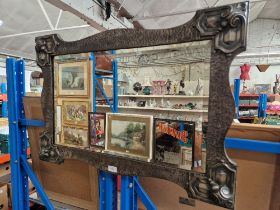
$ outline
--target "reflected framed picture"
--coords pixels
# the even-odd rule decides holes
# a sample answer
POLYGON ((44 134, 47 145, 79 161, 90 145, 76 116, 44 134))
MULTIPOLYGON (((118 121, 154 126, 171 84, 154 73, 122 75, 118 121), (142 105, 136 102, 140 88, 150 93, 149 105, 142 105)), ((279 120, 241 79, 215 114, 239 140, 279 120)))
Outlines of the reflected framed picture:
POLYGON ((89 134, 90 146, 94 146, 105 147, 105 137, 106 119, 106 114, 104 113, 99 113, 89 112, 88 114, 89 124, 88 122, 89 127, 88 130, 89 134))
POLYGON ((195 131, 195 122, 187 121, 182 121, 166 119, 160 119, 156 118, 154 121, 154 129, 155 157, 155 161, 160 162, 176 165, 177 167, 189 170, 191 170, 193 166, 194 151, 195 131))
POLYGON ((67 126, 63 126, 62 128, 61 141, 57 143, 60 144, 75 147, 83 147, 81 148, 89 147, 88 134, 88 129, 76 127, 67 126))
POLYGON ((86 126, 87 128, 88 124, 88 114, 90 107, 90 103, 87 101, 80 101, 66 100, 62 100, 63 125, 67 125, 86 126))
POLYGON ((256 94, 270 94, 271 92, 271 84, 256 84, 254 85, 255 93, 256 94))
POLYGON ((152 133, 153 129, 153 116, 142 115, 130 114, 126 114, 106 113, 106 130, 105 151, 114 154, 142 160, 149 162, 152 159, 153 143, 152 133))
POLYGON ((88 97, 89 95, 89 82, 90 76, 89 67, 89 63, 86 59, 81 61, 75 61, 64 63, 58 63, 58 85, 57 83, 58 96, 67 96, 84 97, 88 97))

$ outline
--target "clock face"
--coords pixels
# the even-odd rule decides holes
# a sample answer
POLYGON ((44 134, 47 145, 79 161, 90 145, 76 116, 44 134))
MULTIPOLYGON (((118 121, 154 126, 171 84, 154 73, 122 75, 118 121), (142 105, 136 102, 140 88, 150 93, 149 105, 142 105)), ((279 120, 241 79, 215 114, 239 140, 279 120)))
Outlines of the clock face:
POLYGON ((147 55, 141 55, 138 60, 138 63, 141 65, 147 64, 149 61, 149 59, 147 55))

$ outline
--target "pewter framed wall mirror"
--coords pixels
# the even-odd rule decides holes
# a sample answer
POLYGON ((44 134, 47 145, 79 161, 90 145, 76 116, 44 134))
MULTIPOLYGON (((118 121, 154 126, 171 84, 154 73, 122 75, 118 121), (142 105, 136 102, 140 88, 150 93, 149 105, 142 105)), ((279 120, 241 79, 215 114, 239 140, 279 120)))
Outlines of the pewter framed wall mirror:
POLYGON ((121 29, 106 31, 78 41, 65 42, 56 33, 36 38, 37 64, 42 68, 44 80, 42 96, 42 104, 46 127, 40 138, 41 151, 39 156, 43 160, 62 164, 64 159, 76 159, 84 161, 97 167, 98 169, 123 175, 154 177, 172 181, 185 189, 190 199, 197 199, 234 210, 236 166, 228 157, 224 148, 224 139, 234 117, 234 103, 228 80, 229 68, 235 56, 246 49, 246 41, 248 18, 248 2, 240 3, 197 11, 192 20, 180 26, 168 29, 152 30, 121 29), (114 87, 127 92, 120 94, 120 98, 128 98, 118 102, 120 114, 111 113, 107 106, 100 104, 97 112, 93 112, 92 101, 97 96, 93 86, 100 86, 92 69, 98 69, 98 61, 103 61, 105 72, 119 70, 119 80, 123 82, 127 76, 129 81, 134 81, 131 87, 114 87), (170 146, 165 142, 174 138, 181 140, 170 146), (182 101, 171 105, 170 99, 178 98, 182 101), (139 96, 142 84, 146 90, 141 91, 149 96, 139 96), (153 94, 150 95, 149 86, 153 86, 153 94), (148 100, 135 101, 142 97, 148 100), (157 77, 150 82, 149 77, 157 77), (160 115, 160 111, 169 113, 160 115), (205 158, 197 158, 198 154, 205 158), (95 129, 91 132, 93 124, 95 129), (204 140, 206 145, 201 145, 204 140), (89 56, 90 51, 94 54, 89 56))

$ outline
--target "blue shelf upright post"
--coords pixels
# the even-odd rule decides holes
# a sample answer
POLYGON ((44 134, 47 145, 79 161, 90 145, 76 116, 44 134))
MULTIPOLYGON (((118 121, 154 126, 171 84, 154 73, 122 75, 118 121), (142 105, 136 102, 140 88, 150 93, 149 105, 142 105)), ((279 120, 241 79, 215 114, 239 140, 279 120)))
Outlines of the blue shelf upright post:
POLYGON ((37 191, 44 203, 48 210, 52 210, 54 209, 43 189, 32 170, 27 161, 27 138, 26 127, 27 125, 34 126, 41 126, 45 125, 41 121, 33 120, 29 120, 25 119, 23 102, 23 98, 25 95, 25 66, 23 60, 17 60, 13 58, 8 58, 6 61, 6 69, 8 88, 8 108, 9 116, 8 114, 9 124, 9 132, 10 152, 11 158, 10 162, 11 168, 12 200, 13 209, 18 210, 29 210, 29 199, 28 176, 29 176, 37 191))
POLYGON ((240 79, 235 79, 234 82, 234 92, 235 108, 235 118, 238 119, 239 115, 239 110, 240 98, 239 100, 240 94, 240 79))
POLYGON ((8 102, 9 112, 9 139, 10 143, 11 163, 10 161, 11 168, 11 172, 12 196, 13 208, 21 210, 29 208, 28 192, 28 185, 27 174, 22 168, 20 164, 21 160, 21 155, 27 156, 26 139, 26 132, 22 129, 18 123, 23 114, 23 109, 22 98, 24 95, 24 65, 22 60, 17 61, 12 58, 8 58, 6 63, 7 67, 7 71, 8 93, 9 98, 8 102))
POLYGON ((258 113, 259 123, 262 123, 263 121, 266 117, 267 101, 267 95, 265 94, 260 94, 259 99, 258 113))
MULTIPOLYGON (((2 100, 2 117, 4 118, 8 117, 7 102, 6 98, 5 100, 2 100)), ((7 94, 7 87, 6 83, 2 83, 1 86, 1 93, 3 94, 7 94)))

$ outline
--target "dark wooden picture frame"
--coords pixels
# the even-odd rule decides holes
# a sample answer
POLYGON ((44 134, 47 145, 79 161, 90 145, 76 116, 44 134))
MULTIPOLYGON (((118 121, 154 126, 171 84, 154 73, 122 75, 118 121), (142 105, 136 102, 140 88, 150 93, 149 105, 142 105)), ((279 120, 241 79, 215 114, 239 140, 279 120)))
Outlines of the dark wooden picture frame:
MULTIPOLYGON (((181 120, 175 120, 158 118, 154 118, 154 130, 153 134, 154 138, 154 161, 158 161, 156 157, 157 149, 157 138, 156 136, 157 122, 161 122, 159 121, 165 122, 170 124, 171 123, 181 123, 186 124, 183 126, 187 126, 189 128, 188 131, 191 131, 191 139, 192 159, 192 163, 191 167, 193 168, 194 164, 194 159, 195 141, 195 122, 191 121, 181 120)), ((171 164, 164 161, 162 161, 162 163, 167 164, 171 164)), ((170 142, 170 139, 168 139, 170 143, 175 138, 174 136, 173 138, 170 142)), ((184 137, 189 139, 189 135, 187 136, 184 137)), ((180 146, 180 149, 183 149, 181 148, 186 146, 180 146)), ((178 163, 177 167, 180 168, 178 163)), ((168 135, 170 134, 164 133, 168 135)), ((178 137, 177 140, 179 140, 178 137)), ((181 153, 180 155, 182 155, 181 153)), ((181 134, 181 131, 180 132, 181 134)))
MULTIPOLYGON (((227 208, 234 209, 236 170, 236 164, 228 158, 224 148, 224 139, 234 117, 234 102, 229 83, 229 66, 236 55, 246 50, 246 42, 249 6, 248 1, 235 4, 201 10, 197 11, 192 20, 180 26, 168 29, 154 30, 119 29, 106 31, 77 41, 65 42, 56 34, 48 35, 36 38, 37 64, 42 68, 44 80, 42 99, 43 114, 46 121, 46 126, 40 140, 40 158, 47 161, 62 163, 64 159, 76 159, 85 161, 101 170, 108 171, 109 165, 117 168, 118 174, 133 176, 133 175, 155 177, 171 181, 183 187, 187 192, 190 199, 197 199, 227 208), (202 40, 212 40, 210 67, 210 86, 207 143, 206 173, 194 172, 149 162, 140 161, 98 152, 88 149, 71 148, 66 146, 54 144, 54 57, 60 55, 111 50, 116 49, 124 49, 163 45, 181 43, 202 40)), ((192 200, 185 199, 190 205, 192 200)))

